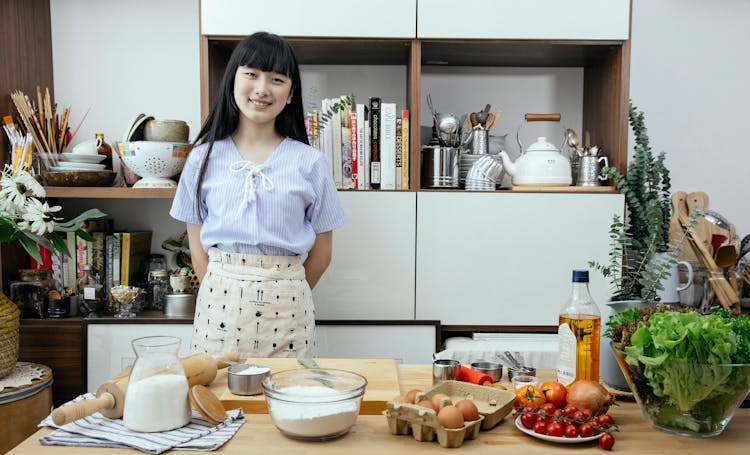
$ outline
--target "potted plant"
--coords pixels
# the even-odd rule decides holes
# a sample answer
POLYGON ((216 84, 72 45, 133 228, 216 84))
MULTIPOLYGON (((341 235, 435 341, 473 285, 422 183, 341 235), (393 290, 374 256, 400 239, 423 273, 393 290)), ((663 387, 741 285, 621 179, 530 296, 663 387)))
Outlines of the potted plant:
POLYGON ((669 244, 669 223, 671 209, 669 172, 664 163, 665 155, 664 151, 655 156, 651 150, 643 112, 639 112, 631 102, 629 114, 630 124, 635 136, 635 154, 628 164, 626 176, 613 167, 604 167, 601 174, 613 181, 621 194, 625 195, 626 219, 615 215, 610 228, 611 248, 607 265, 592 261, 589 265, 611 281, 613 301, 638 300, 646 302, 659 301, 658 291, 663 290, 661 282, 668 274, 670 269, 676 262, 676 246, 669 244))
MULTIPOLYGON (((654 155, 651 149, 643 114, 630 102, 629 121, 635 137, 634 156, 629 160, 626 176, 613 167, 602 168, 602 174, 613 181, 625 198, 626 218, 615 215, 609 231, 611 247, 606 265, 593 261, 588 264, 611 281, 612 296, 607 305, 613 313, 617 313, 636 306, 642 307, 659 301, 658 292, 664 289, 661 281, 668 277, 677 261, 677 248, 669 243, 669 219, 671 214, 670 183, 669 172, 664 163, 665 152, 654 155)), ((610 351, 608 334, 605 330, 601 342, 601 376, 610 386, 628 390, 628 386, 610 351)))

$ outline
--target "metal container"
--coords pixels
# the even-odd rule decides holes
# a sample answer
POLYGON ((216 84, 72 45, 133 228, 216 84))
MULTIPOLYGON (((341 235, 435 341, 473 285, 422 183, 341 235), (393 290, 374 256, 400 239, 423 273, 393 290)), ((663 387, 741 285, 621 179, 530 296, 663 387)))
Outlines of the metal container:
POLYGON ((245 396, 262 394, 262 381, 270 375, 270 367, 259 364, 244 364, 238 363, 229 367, 227 375, 228 381, 228 389, 232 394, 245 396))
POLYGON ((424 187, 431 188, 459 188, 459 149, 455 147, 446 147, 435 145, 422 147, 422 183, 424 187))
POLYGON ((446 380, 457 380, 460 367, 460 361, 449 359, 438 359, 433 361, 433 385, 446 380))
POLYGON ((499 382, 502 377, 502 371, 503 367, 500 363, 486 361, 472 362, 470 366, 473 370, 489 375, 492 379, 494 383, 499 382))
POLYGON ((508 370, 508 378, 512 381, 514 377, 522 375, 532 376, 536 376, 536 368, 530 367, 526 367, 523 369, 517 369, 509 367, 508 370))
POLYGON ((168 317, 193 317, 195 312, 196 298, 196 294, 166 294, 164 301, 164 314, 168 317))

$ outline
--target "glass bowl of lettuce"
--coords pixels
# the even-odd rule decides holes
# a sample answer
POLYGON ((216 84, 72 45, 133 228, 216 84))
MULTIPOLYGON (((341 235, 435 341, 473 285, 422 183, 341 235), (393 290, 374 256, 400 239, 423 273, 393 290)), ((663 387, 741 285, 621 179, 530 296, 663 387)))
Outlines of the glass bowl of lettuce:
POLYGON ((703 315, 695 311, 662 311, 640 316, 637 309, 633 312, 637 320, 629 325, 636 328, 623 340, 610 342, 611 348, 644 416, 654 429, 677 435, 692 437, 707 437, 719 435, 729 423, 750 389, 750 317, 735 316, 724 310, 714 310, 711 314, 703 315))

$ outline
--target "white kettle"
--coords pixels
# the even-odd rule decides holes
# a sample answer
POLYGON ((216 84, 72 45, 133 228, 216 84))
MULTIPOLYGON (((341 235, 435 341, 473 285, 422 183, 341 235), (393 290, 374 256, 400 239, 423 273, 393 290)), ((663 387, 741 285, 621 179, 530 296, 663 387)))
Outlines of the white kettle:
POLYGON ((504 168, 512 178, 513 185, 518 186, 526 185, 553 186, 569 186, 572 182, 572 177, 570 161, 561 152, 556 146, 547 141, 547 137, 538 137, 536 142, 532 143, 513 163, 505 151, 501 151, 499 155, 502 159, 504 168))

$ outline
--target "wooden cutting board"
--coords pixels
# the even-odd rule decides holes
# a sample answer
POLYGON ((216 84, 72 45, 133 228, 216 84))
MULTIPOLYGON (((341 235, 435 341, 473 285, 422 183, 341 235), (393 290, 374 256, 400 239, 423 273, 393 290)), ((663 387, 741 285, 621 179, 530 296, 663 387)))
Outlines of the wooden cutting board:
MULTIPOLYGON (((360 414, 379 415, 387 408, 387 402, 400 394, 397 364, 394 359, 336 359, 316 358, 315 360, 321 368, 331 368, 352 371, 363 375, 368 381, 360 408, 360 414)), ((244 413, 260 414, 268 412, 264 395, 248 396, 241 396, 233 394, 225 386, 220 398, 226 409, 242 408, 244 413)), ((247 359, 246 363, 262 364, 271 367, 271 374, 284 370, 305 368, 293 358, 258 358, 256 359, 247 359)))

